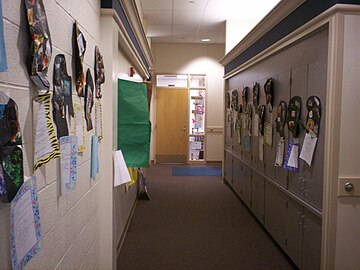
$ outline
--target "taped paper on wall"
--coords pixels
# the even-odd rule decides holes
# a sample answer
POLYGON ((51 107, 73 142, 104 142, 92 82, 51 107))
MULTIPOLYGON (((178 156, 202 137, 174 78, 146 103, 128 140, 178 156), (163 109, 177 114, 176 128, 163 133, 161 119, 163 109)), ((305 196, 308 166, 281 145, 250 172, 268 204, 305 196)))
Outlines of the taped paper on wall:
POLYGON ((299 147, 300 149, 299 143, 298 143, 294 141, 290 141, 289 144, 286 156, 284 167, 285 168, 291 171, 295 171, 298 172, 299 170, 299 147))
POLYGON ((85 151, 85 133, 84 114, 83 107, 81 104, 75 103, 74 102, 75 119, 74 117, 75 125, 74 133, 78 138, 78 152, 81 153, 85 151))
POLYGON ((61 175, 61 195, 65 195, 67 191, 76 189, 77 177, 77 165, 78 149, 77 136, 66 136, 59 139, 60 145, 61 157, 60 161, 61 175))
POLYGON ((307 133, 306 132, 304 141, 300 155, 301 160, 302 158, 310 167, 312 162, 313 156, 317 142, 318 138, 316 137, 312 137, 310 133, 307 133))
POLYGON ((116 187, 123 184, 131 182, 131 178, 127 167, 121 150, 119 150, 114 153, 114 187, 116 187))

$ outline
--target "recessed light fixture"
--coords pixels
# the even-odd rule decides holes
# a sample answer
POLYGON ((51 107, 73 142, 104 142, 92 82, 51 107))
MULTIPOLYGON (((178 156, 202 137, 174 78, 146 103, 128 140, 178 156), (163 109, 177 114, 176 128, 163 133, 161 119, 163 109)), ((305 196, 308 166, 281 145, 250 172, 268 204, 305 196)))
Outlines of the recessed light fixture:
POLYGON ((190 4, 194 4, 196 2, 194 1, 189 1, 190 4))
POLYGON ((210 42, 210 39, 208 38, 204 38, 200 41, 205 42, 210 42))

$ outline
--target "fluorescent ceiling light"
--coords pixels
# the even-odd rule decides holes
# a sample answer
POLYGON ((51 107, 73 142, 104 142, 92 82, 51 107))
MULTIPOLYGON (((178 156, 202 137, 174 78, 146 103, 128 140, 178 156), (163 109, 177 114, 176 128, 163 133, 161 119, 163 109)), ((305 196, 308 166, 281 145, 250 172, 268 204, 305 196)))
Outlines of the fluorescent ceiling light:
POLYGON ((209 42, 211 40, 208 38, 204 38, 200 41, 205 42, 209 42))

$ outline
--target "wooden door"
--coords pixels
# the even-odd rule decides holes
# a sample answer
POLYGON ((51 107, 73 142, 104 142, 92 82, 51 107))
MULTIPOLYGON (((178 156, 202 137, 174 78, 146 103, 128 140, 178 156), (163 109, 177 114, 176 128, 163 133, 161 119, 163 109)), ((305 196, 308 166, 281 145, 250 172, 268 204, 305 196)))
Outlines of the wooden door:
POLYGON ((187 159, 188 131, 187 125, 188 119, 188 88, 157 88, 156 99, 156 163, 186 163, 187 159))

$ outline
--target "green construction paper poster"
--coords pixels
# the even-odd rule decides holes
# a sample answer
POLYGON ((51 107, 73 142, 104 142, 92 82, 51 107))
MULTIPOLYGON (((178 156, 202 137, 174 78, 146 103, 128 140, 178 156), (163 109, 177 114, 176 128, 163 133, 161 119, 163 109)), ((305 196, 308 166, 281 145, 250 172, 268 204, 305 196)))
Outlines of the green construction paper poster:
POLYGON ((149 119, 148 103, 147 98, 147 89, 145 83, 139 83, 118 79, 118 150, 122 151, 127 167, 130 168, 147 167, 148 165, 150 146, 150 137, 151 127, 149 119))

